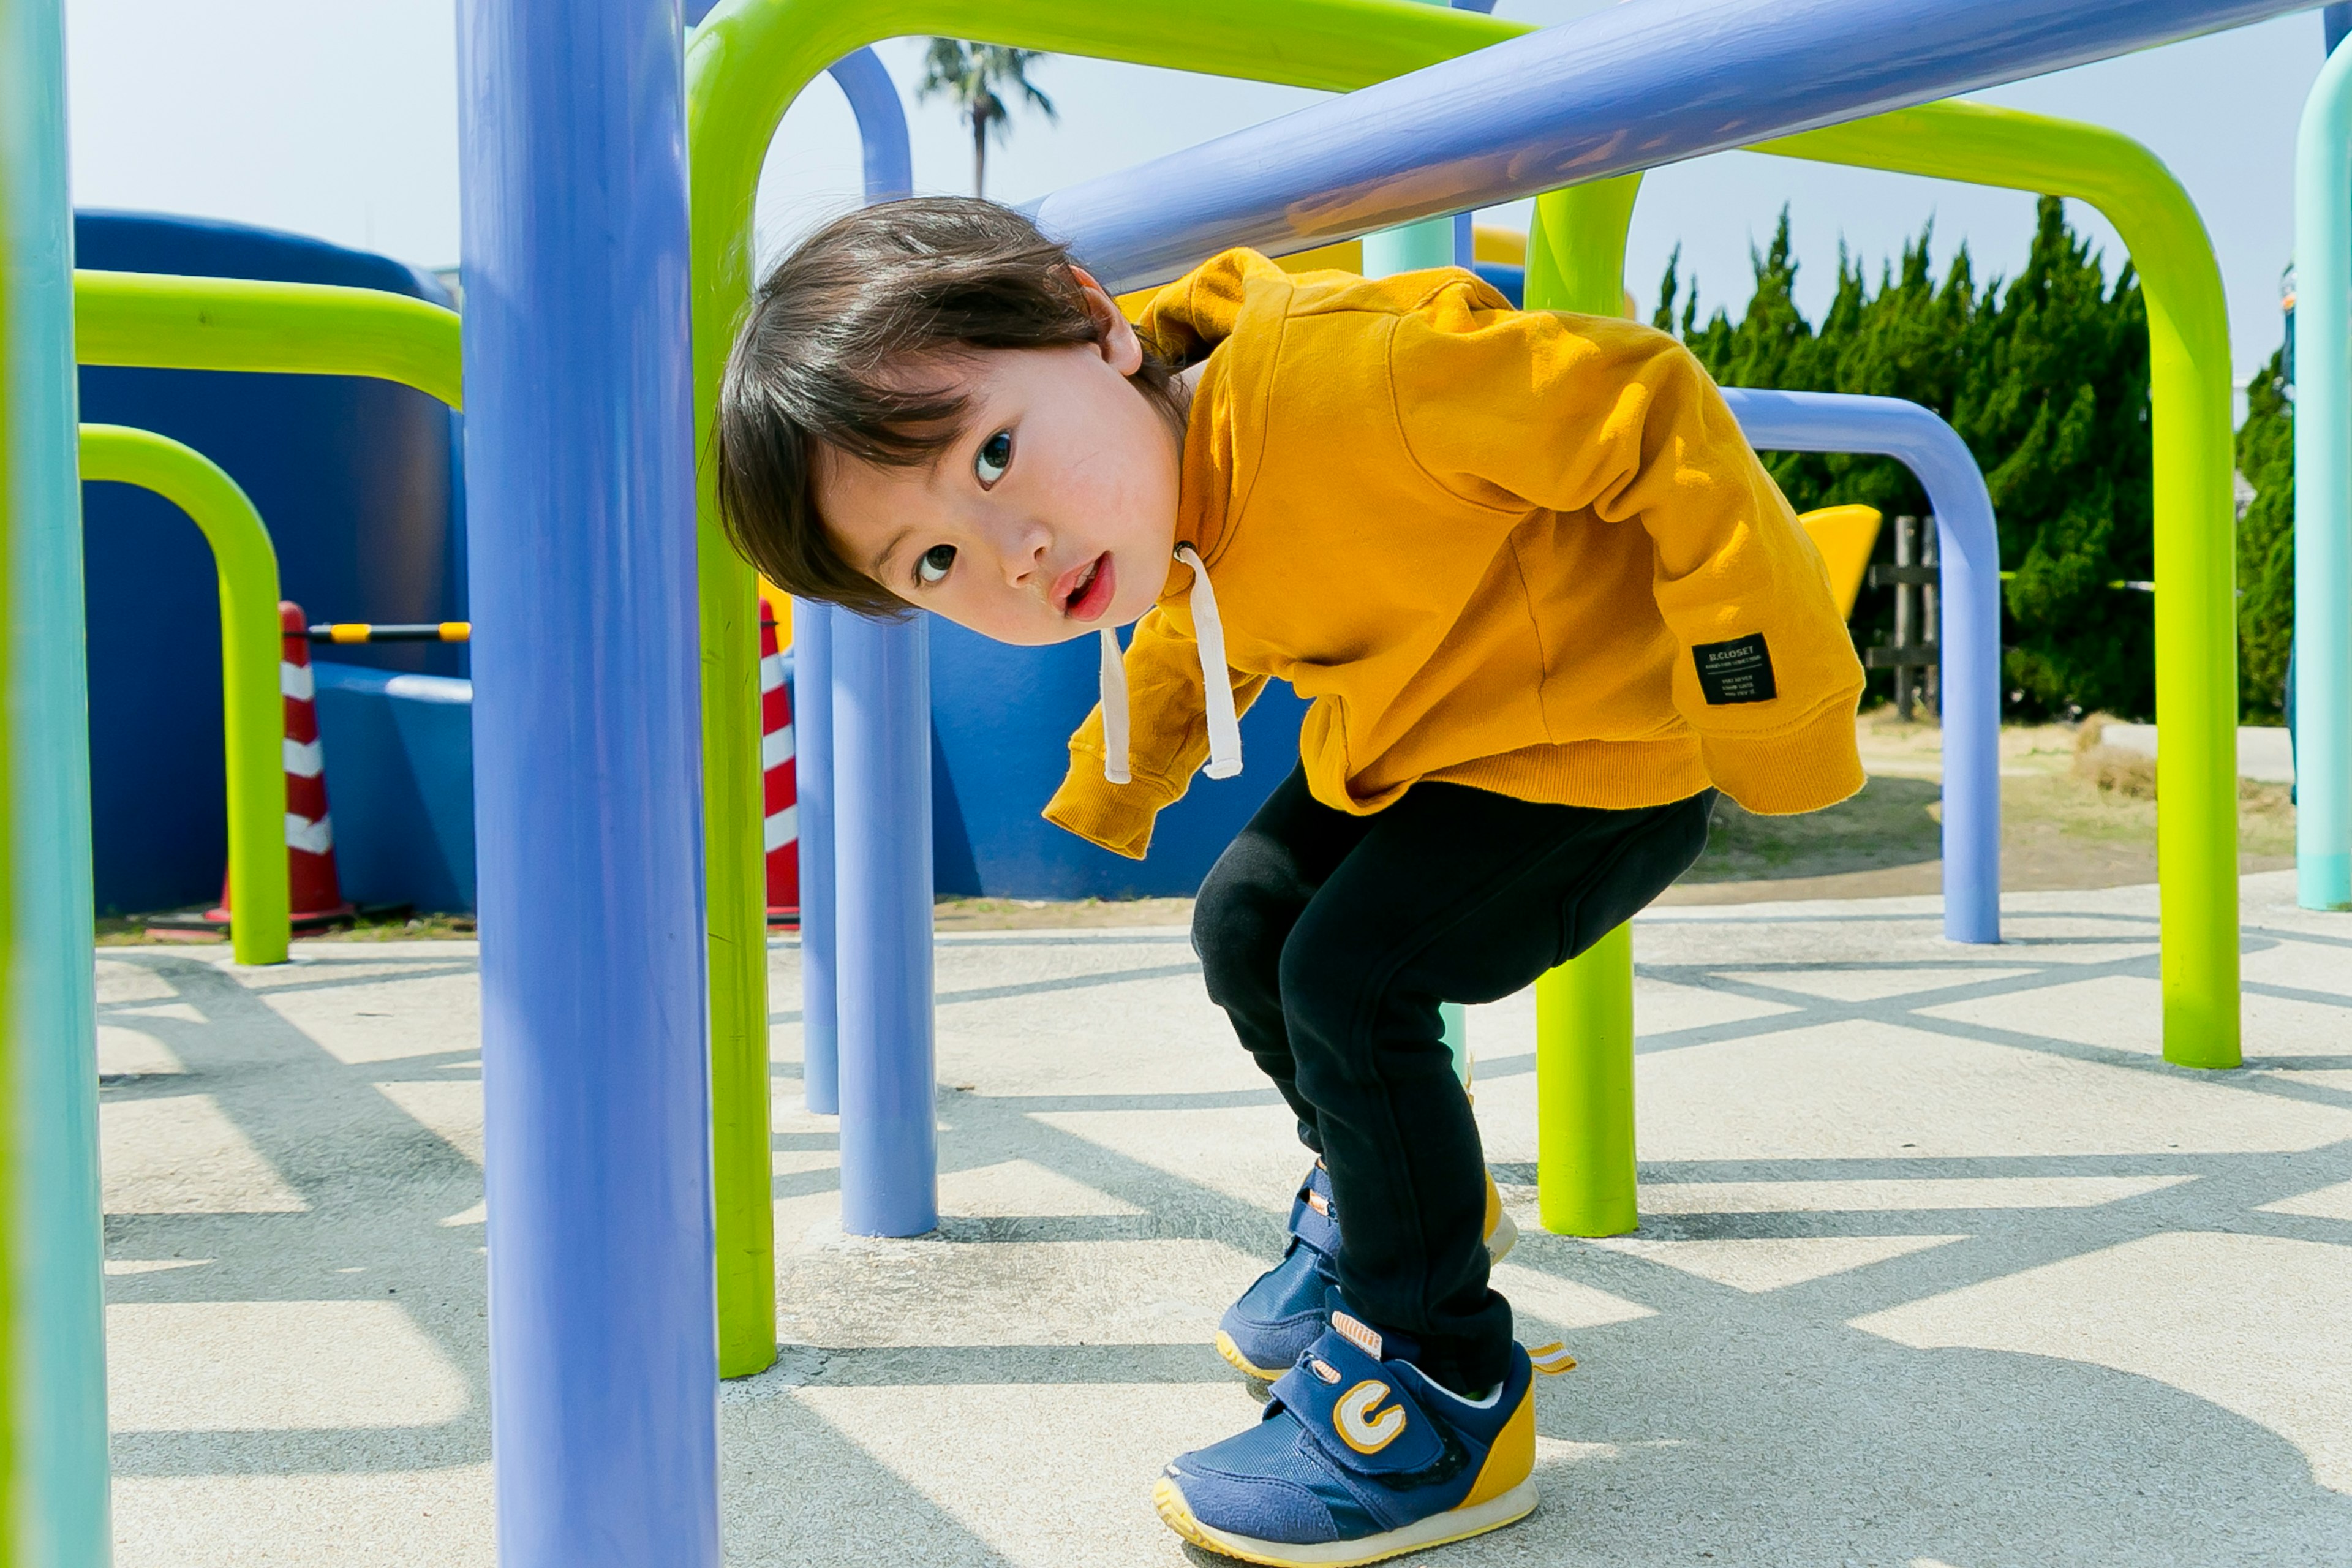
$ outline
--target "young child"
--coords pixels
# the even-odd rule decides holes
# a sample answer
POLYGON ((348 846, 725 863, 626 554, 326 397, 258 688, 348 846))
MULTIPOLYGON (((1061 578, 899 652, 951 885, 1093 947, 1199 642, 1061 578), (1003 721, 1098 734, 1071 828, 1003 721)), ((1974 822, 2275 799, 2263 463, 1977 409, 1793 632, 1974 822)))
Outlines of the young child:
POLYGON ((1625 321, 1517 310, 1466 272, 1289 275, 1249 250, 1228 251, 1157 292, 1132 325, 1090 274, 1015 213, 972 199, 920 199, 864 208, 810 237, 765 279, 728 366, 716 433, 719 495, 737 547, 791 593, 875 616, 924 608, 1005 643, 1040 645, 1101 634, 1103 703, 1072 739, 1070 772, 1045 815, 1075 834, 1137 858, 1194 773, 1241 770, 1236 715, 1274 678, 1310 700, 1296 765, 1216 864, 1199 893, 1192 933, 1210 994, 1286 1100, 1317 1162, 1293 1206, 1290 1249, 1226 1314, 1218 1348, 1275 1384, 1262 1421, 1242 1435, 1177 1458, 1155 1488, 1161 1517, 1194 1543, 1261 1563, 1356 1564, 1501 1527, 1534 1508, 1532 1364, 1487 1274, 1495 1204, 1472 1111, 1444 1041, 1438 1005, 1508 996, 1642 910, 1701 853, 1718 788, 1757 813, 1810 812, 1861 787, 1853 718, 1864 680, 1818 557, 1701 367, 1668 336, 1625 321))

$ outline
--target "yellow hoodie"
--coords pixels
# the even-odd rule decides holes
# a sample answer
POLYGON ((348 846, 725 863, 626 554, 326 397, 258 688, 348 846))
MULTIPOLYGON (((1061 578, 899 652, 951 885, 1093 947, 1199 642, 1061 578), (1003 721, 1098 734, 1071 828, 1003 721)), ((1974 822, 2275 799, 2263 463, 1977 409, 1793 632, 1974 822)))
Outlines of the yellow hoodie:
MULTIPOLYGON (((1299 748, 1314 798, 1349 814, 1377 813, 1423 778, 1473 786, 1530 801, 1631 809, 1677 801, 1712 784, 1756 813, 1810 812, 1850 795, 1863 784, 1853 721, 1864 679, 1818 556, 1701 366, 1671 337, 1624 321, 1513 309, 1490 287, 1454 268, 1367 280, 1341 273, 1286 274, 1254 251, 1230 250, 1155 294, 1139 328, 1172 362, 1205 361, 1183 447, 1177 541, 1205 564, 1237 704, 1279 677, 1310 700, 1299 748)), ((1100 707, 1071 739, 1072 765, 1045 817, 1121 855, 1143 856, 1156 813, 1178 799, 1210 752, 1189 565, 1175 564, 1123 660, 1130 695, 1129 784, 1107 781, 1100 707)))

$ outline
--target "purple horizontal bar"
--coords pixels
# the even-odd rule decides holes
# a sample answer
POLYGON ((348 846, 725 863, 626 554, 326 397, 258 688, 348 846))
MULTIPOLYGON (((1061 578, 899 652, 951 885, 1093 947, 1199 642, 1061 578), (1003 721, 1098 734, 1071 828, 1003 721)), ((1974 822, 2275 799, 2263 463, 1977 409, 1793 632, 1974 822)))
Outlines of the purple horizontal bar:
POLYGON ((1487 47, 1046 197, 1034 210, 1043 227, 1066 241, 1118 291, 1167 280, 1216 250, 1242 244, 1277 253, 1914 105, 2307 8, 2306 0, 1639 0, 1487 47))

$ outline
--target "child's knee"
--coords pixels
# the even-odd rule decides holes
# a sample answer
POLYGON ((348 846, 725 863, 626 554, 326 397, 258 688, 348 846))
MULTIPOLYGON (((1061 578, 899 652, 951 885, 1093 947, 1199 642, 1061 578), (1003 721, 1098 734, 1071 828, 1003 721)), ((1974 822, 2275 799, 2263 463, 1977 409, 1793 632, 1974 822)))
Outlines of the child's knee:
POLYGON ((1201 961, 1212 1000, 1224 1001, 1240 983, 1261 984, 1269 975, 1296 911, 1272 868, 1244 850, 1244 841, 1237 841, 1214 865, 1196 894, 1192 923, 1192 943, 1201 961))

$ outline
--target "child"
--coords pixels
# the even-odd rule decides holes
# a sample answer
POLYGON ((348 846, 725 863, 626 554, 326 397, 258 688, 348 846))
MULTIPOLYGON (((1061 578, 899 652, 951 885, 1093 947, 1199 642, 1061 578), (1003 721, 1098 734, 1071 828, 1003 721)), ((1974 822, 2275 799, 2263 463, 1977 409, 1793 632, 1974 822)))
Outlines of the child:
POLYGON ((971 199, 919 199, 866 208, 811 236, 765 279, 729 363, 715 436, 719 499, 737 547, 791 593, 875 615, 925 608, 1003 642, 1041 645, 1100 633, 1104 703, 1072 739, 1070 772, 1045 814, 1067 830, 1133 858, 1196 771, 1239 772, 1238 714, 1273 677, 1311 700, 1296 765, 1216 864, 1199 893, 1192 932, 1210 994, 1286 1100, 1318 1161, 1293 1207, 1291 1247, 1225 1316, 1218 1348, 1276 1383, 1260 1424, 1171 1463, 1154 1493, 1162 1518, 1194 1543, 1264 1563, 1356 1564, 1501 1527, 1534 1508, 1532 1364, 1487 1277, 1494 1204, 1476 1128, 1442 1036, 1439 1002, 1489 1002, 1518 991, 1643 908, 1700 854, 1717 788, 1758 813, 1810 812, 1861 787, 1853 719, 1864 680, 1818 558, 1702 369, 1671 337, 1621 321, 1517 310, 1466 272, 1288 275, 1251 251, 1230 251, 1157 292, 1132 325, 1091 276, 1015 213, 971 199))

